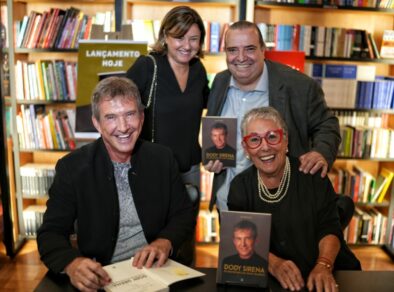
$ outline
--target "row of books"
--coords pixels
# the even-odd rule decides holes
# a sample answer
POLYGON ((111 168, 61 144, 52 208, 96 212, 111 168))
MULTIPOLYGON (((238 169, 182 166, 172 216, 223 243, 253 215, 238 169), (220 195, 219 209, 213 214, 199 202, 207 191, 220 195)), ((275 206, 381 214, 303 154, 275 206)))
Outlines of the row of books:
POLYGON ((275 24, 257 23, 258 26, 266 43, 268 49, 274 49, 280 51, 304 51, 306 56, 327 57, 362 58, 379 58, 380 55, 373 37, 367 31, 363 30, 317 26, 305 25, 293 25, 275 24))
POLYGON ((77 63, 61 60, 38 60, 34 62, 29 62, 18 60, 15 65, 15 72, 18 77, 16 80, 16 98, 19 100, 49 100, 76 101, 77 70, 77 63))
POLYGON ((311 4, 337 7, 337 6, 342 7, 358 7, 381 8, 394 8, 394 0, 369 0, 365 1, 343 0, 266 0, 268 1, 263 0, 258 3, 279 3, 300 4, 311 5, 311 4))
POLYGON ((216 209, 211 212, 208 210, 200 210, 198 215, 196 227, 196 242, 220 242, 219 233, 219 222, 218 213, 216 209))
POLYGON ((340 126, 340 132, 342 140, 337 154, 342 157, 353 158, 359 158, 368 159, 372 158, 381 159, 394 159, 394 130, 390 129, 380 128, 355 127, 349 126, 340 126))
POLYGON ((78 9, 73 7, 67 9, 52 8, 48 11, 41 12, 31 11, 29 15, 25 15, 22 20, 16 22, 15 27, 15 46, 18 48, 48 48, 67 49, 78 48, 78 43, 80 39, 89 39, 92 25, 95 24, 104 25, 104 31, 113 31, 114 25, 114 11, 97 12, 95 16, 88 16, 78 9))
POLYGON ((364 127, 375 128, 388 128, 389 124, 390 114, 386 113, 382 113, 366 111, 361 112, 361 111, 337 110, 334 110, 333 113, 338 119, 340 126, 364 127))
POLYGON ((386 168, 382 168, 378 176, 376 177, 372 174, 361 167, 354 164, 351 168, 337 167, 333 167, 328 176, 336 193, 350 196, 355 203, 380 203, 384 202, 390 188, 393 179, 394 173, 386 168))
POLYGON ((54 178, 55 172, 55 165, 53 164, 28 163, 20 167, 20 173, 22 185, 22 193, 24 197, 46 197, 48 194, 48 190, 52 183, 54 178))
POLYGON ((311 63, 307 63, 305 66, 305 73, 313 78, 330 78, 353 79, 367 81, 371 81, 375 80, 376 76, 376 66, 372 65, 362 65, 340 64, 333 64, 311 63))
POLYGON ((393 100, 394 92, 394 79, 387 77, 377 77, 375 81, 361 81, 353 79, 323 78, 316 79, 321 86, 325 94, 325 98, 328 106, 332 108, 342 108, 373 109, 394 109, 394 104, 393 100))
POLYGON ((393 109, 394 81, 393 77, 376 76, 376 67, 372 65, 356 65, 334 64, 328 64, 308 63, 305 67, 305 73, 315 79, 321 86, 325 94, 326 101, 329 106, 333 108, 347 108, 370 109, 393 109))
POLYGON ((23 149, 51 149, 70 150, 75 149, 74 133, 75 125, 75 110, 55 110, 49 109, 49 112, 45 112, 45 107, 40 105, 28 105, 30 106, 21 105, 20 111, 16 117, 16 122, 20 148, 23 149))
POLYGON ((23 212, 23 217, 25 229, 25 234, 26 236, 35 237, 37 236, 37 231, 43 222, 43 216, 45 212, 46 208, 46 206, 42 205, 29 205, 23 212))
MULTIPOLYGON (((161 20, 139 19, 135 19, 131 20, 127 20, 125 24, 130 24, 132 28, 132 35, 134 41, 146 41, 150 45, 154 44, 157 40, 161 23, 161 20)), ((209 21, 203 20, 206 33, 203 50, 206 52, 216 53, 220 52, 224 50, 224 34, 228 28, 229 24, 227 23, 222 24, 218 22, 213 21, 209 21)))
POLYGON ((348 244, 382 244, 386 243, 386 235, 388 220, 387 216, 384 215, 375 208, 371 208, 366 210, 362 210, 356 207, 354 216, 348 226, 344 232, 344 237, 348 244))
MULTIPOLYGON (((104 25, 104 32, 114 31, 114 13, 110 11, 103 12, 99 12, 94 16, 90 16, 86 15, 77 8, 72 7, 65 10, 57 8, 52 8, 48 11, 40 12, 32 11, 21 20, 16 23, 16 47, 21 48, 46 48, 69 49, 78 48, 78 43, 80 39, 90 39, 93 25, 104 25)), ((126 23, 131 25, 132 35, 134 41, 146 41, 150 45, 156 42, 161 23, 161 20, 150 20, 136 19, 134 20, 127 20, 126 23)), ((206 31, 206 35, 204 43, 204 51, 215 53, 223 51, 223 35, 229 24, 221 24, 215 21, 204 21, 206 31)))

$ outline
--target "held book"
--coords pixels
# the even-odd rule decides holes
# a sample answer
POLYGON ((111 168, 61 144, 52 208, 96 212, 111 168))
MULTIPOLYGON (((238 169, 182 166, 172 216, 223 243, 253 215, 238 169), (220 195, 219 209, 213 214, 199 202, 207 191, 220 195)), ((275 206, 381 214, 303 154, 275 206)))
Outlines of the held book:
POLYGON ((218 160, 222 162, 224 167, 236 167, 236 154, 237 132, 237 119, 229 117, 208 116, 202 118, 202 153, 204 166, 210 161, 214 161, 218 160))
POLYGON ((221 284, 250 286, 255 287, 266 287, 268 279, 268 257, 270 241, 271 221, 271 214, 246 212, 223 211, 221 214, 221 221, 218 268, 216 282, 221 284))
POLYGON ((169 285, 179 281, 200 277, 206 275, 196 270, 195 270, 169 259, 167 261, 162 267, 143 268, 139 269, 132 266, 133 257, 131 260, 127 260, 117 263, 105 266, 103 267, 108 273, 113 281, 110 284, 104 287, 104 290, 108 292, 127 292, 131 291, 136 292, 148 292, 169 291, 169 285))

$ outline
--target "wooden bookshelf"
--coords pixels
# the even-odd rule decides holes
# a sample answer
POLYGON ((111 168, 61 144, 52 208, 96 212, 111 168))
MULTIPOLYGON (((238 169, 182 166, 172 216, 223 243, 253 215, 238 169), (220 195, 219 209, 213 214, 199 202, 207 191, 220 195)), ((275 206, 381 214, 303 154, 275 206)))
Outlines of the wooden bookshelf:
MULTIPOLYGON (((381 45, 384 30, 390 30, 394 29, 394 9, 388 9, 365 7, 344 7, 317 5, 286 3, 278 3, 274 1, 256 1, 255 4, 251 4, 252 1, 248 1, 249 4, 246 19, 257 23, 293 25, 303 25, 329 27, 364 30, 372 34, 379 50, 381 45)), ((376 75, 390 76, 394 76, 394 60, 388 59, 365 59, 339 58, 307 56, 306 63, 339 64, 355 64, 372 65, 376 67, 376 75)), ((394 163, 392 158, 365 158, 339 157, 334 166, 350 169, 355 165, 359 166, 366 170, 375 176, 377 176, 382 168, 387 168, 394 171, 394 163)), ((391 187, 383 203, 370 203, 364 202, 356 203, 357 207, 366 210, 373 208, 377 209, 388 218, 385 239, 385 243, 391 243, 389 237, 391 232, 394 213, 394 188, 391 187)), ((384 113, 390 115, 386 126, 394 130, 394 117, 392 109, 382 110, 370 110, 360 109, 361 112, 369 111, 378 114, 384 113)), ((348 111, 357 111, 357 109, 344 109, 348 111)))

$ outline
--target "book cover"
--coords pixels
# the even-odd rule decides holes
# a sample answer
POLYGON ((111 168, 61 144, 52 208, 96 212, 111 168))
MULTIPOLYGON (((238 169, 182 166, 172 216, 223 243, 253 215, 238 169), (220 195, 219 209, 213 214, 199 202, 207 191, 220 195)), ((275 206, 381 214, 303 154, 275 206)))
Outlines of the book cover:
POLYGON ((335 78, 352 79, 356 79, 357 75, 357 65, 353 65, 335 64, 326 64, 324 67, 324 77, 329 78, 335 78))
POLYGON ((266 287, 268 279, 268 257, 270 241, 271 223, 271 214, 245 212, 223 211, 221 214, 221 222, 218 265, 217 278, 217 283, 232 285, 241 285, 259 287, 266 287))
POLYGON ((132 259, 109 265, 103 267, 108 273, 113 281, 110 284, 104 287, 104 291, 117 292, 124 292, 128 291, 139 292, 169 291, 169 285, 181 281, 198 277, 204 276, 205 274, 169 259, 167 261, 162 267, 153 267, 148 269, 146 268, 139 269, 132 266, 132 259))
POLYGON ((281 63, 301 72, 304 72, 305 60, 305 53, 301 51, 265 51, 265 58, 271 60, 281 63))
POLYGON ((224 167, 236 167, 236 159, 237 123, 237 119, 235 118, 212 116, 202 117, 202 147, 203 165, 207 164, 210 161, 214 161, 218 160, 222 162, 224 167))
POLYGON ((382 168, 376 180, 376 188, 375 192, 372 196, 371 201, 372 202, 382 203, 385 197, 394 176, 393 172, 385 168, 382 168))
POLYGON ((27 43, 31 36, 33 28, 34 27, 36 18, 39 13, 35 11, 31 11, 29 15, 29 21, 27 25, 26 29, 21 45, 22 48, 26 48, 27 47, 27 43))
POLYGON ((217 53, 219 52, 220 42, 220 23, 218 22, 211 22, 210 25, 211 36, 210 41, 210 52, 213 53, 217 53))

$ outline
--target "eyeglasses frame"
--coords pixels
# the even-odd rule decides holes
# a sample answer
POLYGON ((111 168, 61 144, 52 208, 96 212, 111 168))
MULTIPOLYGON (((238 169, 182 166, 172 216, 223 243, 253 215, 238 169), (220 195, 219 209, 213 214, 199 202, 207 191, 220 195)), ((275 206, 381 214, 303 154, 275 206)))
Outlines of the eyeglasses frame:
POLYGON ((269 145, 277 145, 281 143, 283 139, 283 129, 278 129, 274 130, 270 130, 265 133, 264 136, 259 135, 259 134, 254 132, 247 135, 243 137, 243 141, 248 148, 251 149, 255 149, 259 147, 264 139, 269 145), (278 142, 273 144, 268 141, 266 137, 270 132, 274 132, 279 133, 280 137, 279 141, 278 142), (254 136, 259 136, 257 137, 261 138, 261 142, 255 147, 250 147, 247 142, 248 139, 254 136))

